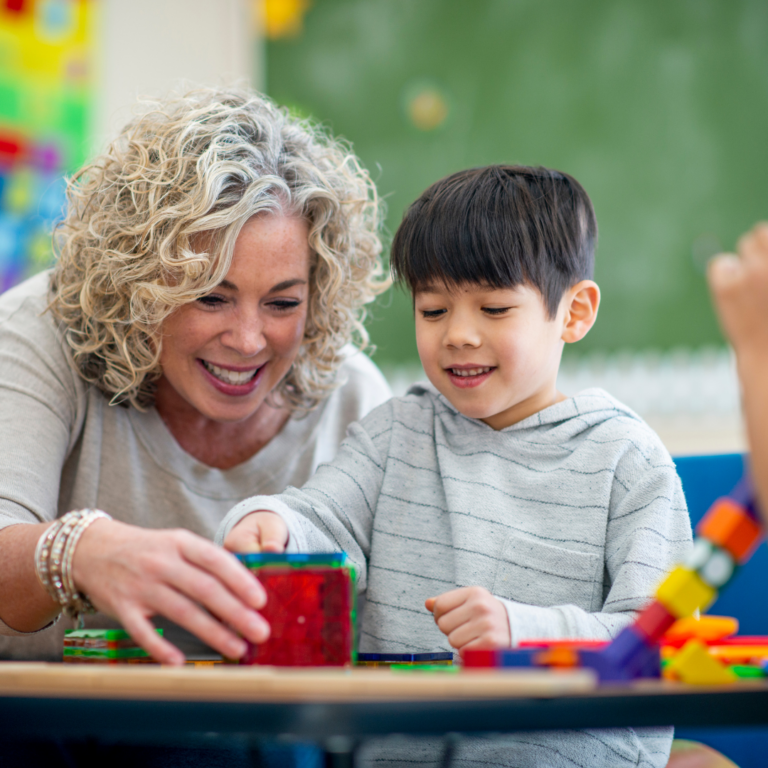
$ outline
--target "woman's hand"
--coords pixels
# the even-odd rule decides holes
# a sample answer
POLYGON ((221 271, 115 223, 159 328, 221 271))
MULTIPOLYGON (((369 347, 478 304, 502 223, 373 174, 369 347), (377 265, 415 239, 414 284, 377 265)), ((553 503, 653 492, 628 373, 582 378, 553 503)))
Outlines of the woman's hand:
POLYGON ((476 586, 456 589, 426 600, 425 605, 428 610, 433 613, 435 621, 439 628, 447 637, 451 645, 461 652, 469 648, 481 648, 510 647, 511 638, 508 614, 504 604, 484 588, 476 586))
POLYGON ((205 539, 185 530, 149 530, 110 520, 98 520, 85 531, 75 552, 73 574, 77 589, 87 595, 98 609, 119 620, 131 637, 158 661, 167 664, 183 664, 184 655, 156 633, 149 618, 161 614, 189 631, 227 657, 238 658, 246 651, 246 643, 233 630, 254 643, 264 642, 269 635, 269 625, 256 611, 265 605, 266 594, 256 578, 232 556, 205 539))
POLYGON ((247 515, 230 531, 223 544, 225 548, 233 552, 266 552, 279 553, 284 552, 288 542, 289 534, 287 526, 283 519, 276 513, 265 510, 257 510, 247 515))
POLYGON ((724 254, 714 259, 709 265, 708 278, 715 305, 724 331, 738 355, 754 353, 768 359, 768 224, 762 223, 757 225, 740 239, 738 245, 738 255, 724 254))

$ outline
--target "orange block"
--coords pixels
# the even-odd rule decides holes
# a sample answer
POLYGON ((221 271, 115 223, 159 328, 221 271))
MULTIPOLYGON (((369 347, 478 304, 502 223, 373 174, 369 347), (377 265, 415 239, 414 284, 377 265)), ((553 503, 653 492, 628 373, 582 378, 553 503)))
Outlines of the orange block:
POLYGON ((738 504, 729 498, 725 497, 717 500, 697 526, 697 534, 728 551, 738 562, 743 562, 749 558, 754 547, 758 544, 762 534, 761 526, 738 504))
POLYGON ((683 646, 688 640, 696 638, 708 644, 734 635, 738 630, 738 620, 730 617, 704 615, 699 618, 693 617, 688 617, 680 619, 674 623, 662 638, 662 643, 677 646, 683 646))

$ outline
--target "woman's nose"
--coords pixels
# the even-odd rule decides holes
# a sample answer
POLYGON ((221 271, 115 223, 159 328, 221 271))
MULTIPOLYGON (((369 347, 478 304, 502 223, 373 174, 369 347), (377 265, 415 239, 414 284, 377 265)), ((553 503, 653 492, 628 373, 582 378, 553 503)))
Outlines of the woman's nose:
POLYGON ((265 335, 265 328, 264 323, 258 313, 238 317, 234 325, 224 333, 222 340, 223 343, 244 357, 251 357, 257 354, 265 348, 267 343, 265 335))

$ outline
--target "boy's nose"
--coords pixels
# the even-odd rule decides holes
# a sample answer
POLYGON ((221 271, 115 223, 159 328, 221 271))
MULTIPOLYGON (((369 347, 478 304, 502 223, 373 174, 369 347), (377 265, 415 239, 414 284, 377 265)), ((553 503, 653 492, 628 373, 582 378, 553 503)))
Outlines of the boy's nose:
POLYGON ((445 345, 452 348, 473 347, 481 346, 481 338, 475 326, 465 318, 457 317, 450 320, 444 338, 445 345))

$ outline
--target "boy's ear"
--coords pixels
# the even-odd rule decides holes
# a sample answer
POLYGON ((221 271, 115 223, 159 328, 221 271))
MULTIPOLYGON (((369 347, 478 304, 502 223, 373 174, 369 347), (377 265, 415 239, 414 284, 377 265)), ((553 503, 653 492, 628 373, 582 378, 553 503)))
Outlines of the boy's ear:
POLYGON ((563 298, 565 312, 563 320, 563 332, 561 337, 564 342, 571 343, 581 340, 588 332, 596 321, 600 300, 600 290, 597 284, 591 280, 582 280, 567 291, 563 298))

